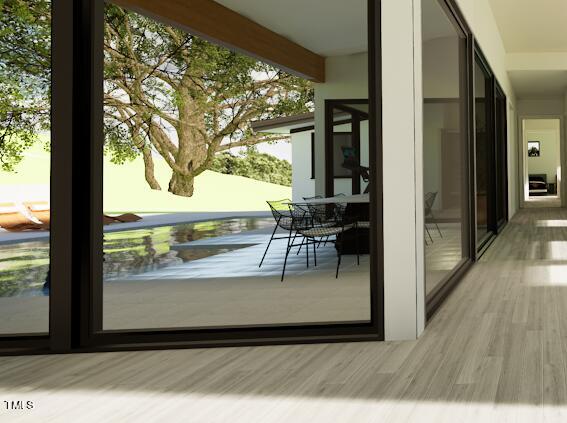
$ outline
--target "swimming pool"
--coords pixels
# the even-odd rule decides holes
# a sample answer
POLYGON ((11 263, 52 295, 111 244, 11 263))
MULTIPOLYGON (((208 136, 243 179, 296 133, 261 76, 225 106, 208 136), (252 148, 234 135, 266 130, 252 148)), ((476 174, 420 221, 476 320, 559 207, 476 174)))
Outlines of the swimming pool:
MULTIPOLYGON (((118 278, 142 273, 203 258, 241 248, 241 246, 217 248, 202 247, 187 249, 174 249, 175 245, 202 239, 234 234, 255 230, 272 228, 275 222, 270 218, 238 218, 179 224, 104 233, 104 250, 103 279, 107 281, 118 278)), ((49 242, 41 240, 0 245, 0 297, 45 295, 43 288, 49 266, 49 242)))

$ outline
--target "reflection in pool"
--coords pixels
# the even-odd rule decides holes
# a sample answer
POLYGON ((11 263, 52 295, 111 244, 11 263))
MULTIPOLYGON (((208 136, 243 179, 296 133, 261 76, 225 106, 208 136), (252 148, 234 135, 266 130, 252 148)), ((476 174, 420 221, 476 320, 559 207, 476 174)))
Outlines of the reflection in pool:
POLYGON ((49 266, 49 243, 46 241, 34 241, 14 244, 0 245, 0 297, 4 297, 26 295, 41 295, 43 287, 49 266))
MULTIPOLYGON (((103 277, 105 281, 121 277, 138 274, 230 251, 234 248, 197 248, 174 250, 172 246, 202 239, 273 227, 273 219, 263 218, 239 218, 147 228, 126 231, 108 232, 104 234, 104 252, 103 277)), ((49 265, 49 243, 47 240, 0 245, 0 297, 37 295, 41 295, 49 265)))

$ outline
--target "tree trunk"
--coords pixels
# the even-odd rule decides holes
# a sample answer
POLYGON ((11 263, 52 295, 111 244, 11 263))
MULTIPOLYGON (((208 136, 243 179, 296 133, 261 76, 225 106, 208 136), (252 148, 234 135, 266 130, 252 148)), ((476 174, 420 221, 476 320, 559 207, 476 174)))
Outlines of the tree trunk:
POLYGON ((203 136, 206 132, 205 117, 205 113, 200 106, 192 97, 188 87, 192 86, 191 78, 185 79, 185 85, 178 90, 178 98, 179 124, 176 129, 178 138, 178 147, 175 157, 175 163, 178 169, 172 169, 172 176, 169 183, 169 192, 182 196, 191 197, 194 192, 194 178, 201 172, 200 168, 207 158, 207 141, 203 136), (181 173, 179 170, 186 170, 181 173))
POLYGON ((169 187, 168 191, 174 194, 187 197, 191 197, 194 192, 194 176, 190 175, 183 175, 174 171, 173 170, 172 176, 169 183, 169 187))
POLYGON ((151 189, 156 190, 161 190, 161 186, 156 179, 154 173, 154 164, 153 159, 151 155, 151 151, 149 148, 145 148, 142 152, 143 156, 145 173, 145 178, 147 182, 151 189))

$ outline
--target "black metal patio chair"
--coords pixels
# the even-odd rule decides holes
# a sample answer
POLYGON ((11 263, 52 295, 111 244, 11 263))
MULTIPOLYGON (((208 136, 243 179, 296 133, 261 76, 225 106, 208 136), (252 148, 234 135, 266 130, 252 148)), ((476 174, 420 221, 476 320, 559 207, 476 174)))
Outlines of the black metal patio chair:
MULTIPOLYGON (((317 203, 313 203, 307 202, 310 200, 316 199, 320 199, 325 198, 321 195, 318 195, 310 197, 303 197, 304 201, 307 201, 303 206, 307 208, 313 218, 318 219, 324 219, 326 215, 326 212, 329 206, 327 204, 317 203)), ((316 223, 320 226, 333 226, 335 222, 332 220, 328 222, 321 220, 316 223)), ((330 236, 326 236, 324 240, 322 238, 317 245, 318 249, 322 242, 324 246, 325 246, 330 236)), ((297 253, 300 254, 301 246, 297 253)))
POLYGON ((307 210, 295 207, 291 204, 291 200, 287 199, 272 201, 267 201, 275 221, 275 226, 267 246, 258 267, 261 267, 273 240, 286 239, 288 240, 288 251, 290 244, 294 244, 295 240, 297 237, 297 231, 299 228, 310 227, 311 223, 309 219, 307 210), (285 230, 287 235, 276 236, 278 228, 285 230))
MULTIPOLYGON (((436 199, 438 192, 429 192, 425 194, 424 201, 424 219, 430 218, 437 230, 441 238, 444 238, 441 231, 436 220, 432 209, 436 199)), ((433 239, 429 230, 426 223, 424 223, 425 229, 432 243, 433 243, 433 239)), ((427 246, 427 240, 426 243, 427 246)))
MULTIPOLYGON (((331 210, 327 209, 323 211, 312 212, 311 217, 313 224, 311 228, 299 229, 298 233, 306 239, 307 246, 314 245, 321 241, 316 240, 326 237, 329 238, 328 242, 335 243, 338 257, 335 277, 338 278, 339 269, 341 263, 344 241, 339 239, 339 235, 344 235, 346 231, 355 228, 356 223, 350 219, 345 214, 345 209, 339 205, 333 204, 331 210), (318 223, 318 222, 325 222, 324 226, 318 223), (336 238, 331 239, 332 235, 336 238)), ((359 264, 359 254, 356 233, 355 236, 355 244, 357 259, 357 264, 359 264)), ((313 247, 314 255, 314 264, 317 265, 316 249, 313 247)))

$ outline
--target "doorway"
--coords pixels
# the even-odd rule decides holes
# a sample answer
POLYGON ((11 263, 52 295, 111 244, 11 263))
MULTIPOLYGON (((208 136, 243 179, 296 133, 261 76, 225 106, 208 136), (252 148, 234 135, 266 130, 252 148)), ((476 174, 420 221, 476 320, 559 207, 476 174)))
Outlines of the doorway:
POLYGON ((524 178, 524 203, 526 207, 561 207, 561 120, 557 118, 523 118, 521 122, 523 146, 524 178))

